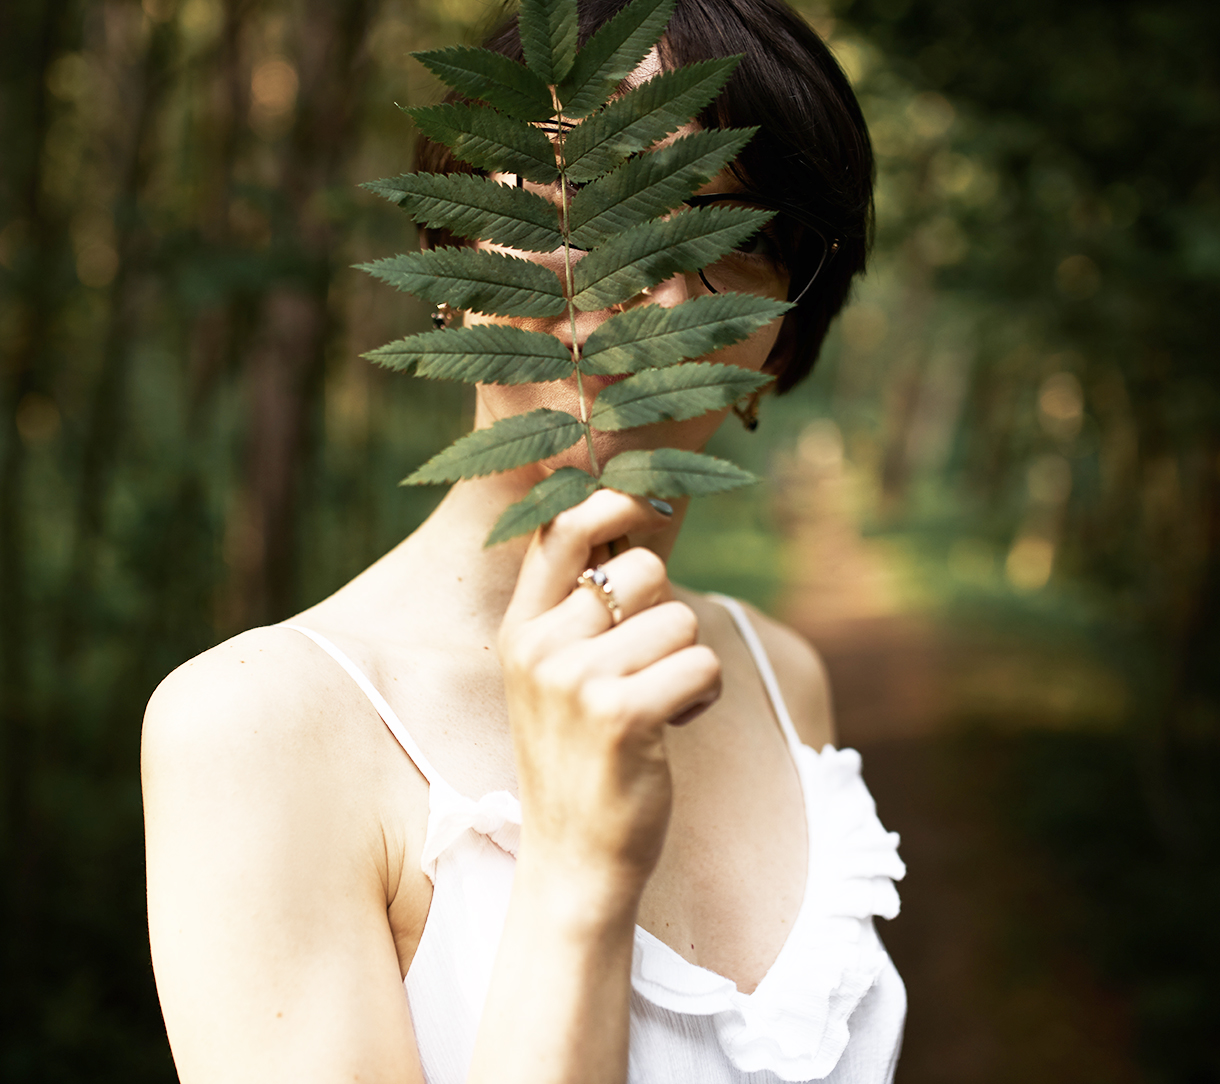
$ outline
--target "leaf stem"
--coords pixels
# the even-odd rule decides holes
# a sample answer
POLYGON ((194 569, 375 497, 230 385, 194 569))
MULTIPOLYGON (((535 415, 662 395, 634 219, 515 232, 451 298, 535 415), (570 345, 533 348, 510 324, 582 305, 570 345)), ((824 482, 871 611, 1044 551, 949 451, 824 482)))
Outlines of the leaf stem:
POLYGON ((574 278, 571 253, 565 144, 566 138, 561 107, 553 87, 552 94, 557 120, 557 145, 559 157, 559 180, 561 203, 561 229, 564 247, 564 264, 568 310, 572 343, 572 360, 576 378, 579 403, 579 419, 582 424, 587 451, 593 476, 599 478, 601 472, 595 452, 588 407, 579 363, 580 349, 577 339, 576 320, 576 309, 574 301, 574 278))

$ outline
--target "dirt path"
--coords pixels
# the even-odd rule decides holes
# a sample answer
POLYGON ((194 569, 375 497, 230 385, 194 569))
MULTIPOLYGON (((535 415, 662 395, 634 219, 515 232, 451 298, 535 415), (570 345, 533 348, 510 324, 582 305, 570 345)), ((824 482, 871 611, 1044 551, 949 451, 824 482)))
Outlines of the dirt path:
POLYGON ((1003 735, 961 731, 961 704, 955 701, 963 667, 986 673, 985 648, 960 642, 929 619, 902 612, 884 554, 860 537, 854 522, 852 486, 832 434, 813 432, 781 481, 780 499, 793 549, 786 618, 821 650, 831 677, 841 745, 858 748, 884 824, 902 835, 901 852, 910 872, 901 887, 903 914, 880 930, 908 986, 909 1018, 897 1084, 1134 1084, 1143 1079, 1133 1061, 1123 1003, 1098 982, 1070 936, 1071 901, 1034 851, 1004 825, 997 795, 1007 745, 1003 735))

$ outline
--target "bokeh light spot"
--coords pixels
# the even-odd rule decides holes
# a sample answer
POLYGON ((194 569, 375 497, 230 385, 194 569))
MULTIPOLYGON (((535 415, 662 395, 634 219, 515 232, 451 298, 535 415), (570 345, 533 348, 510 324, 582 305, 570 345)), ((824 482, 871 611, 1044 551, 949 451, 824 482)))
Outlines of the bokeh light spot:
POLYGON ((1099 291, 1101 282, 1100 271, 1092 259, 1082 253, 1066 257, 1057 267, 1055 276, 1058 289, 1065 296, 1074 300, 1082 300, 1092 297, 1099 291))
POLYGON ((1030 464, 1027 470, 1027 488, 1030 499, 1036 503, 1052 506, 1062 505, 1070 494, 1072 483, 1072 473, 1070 464, 1064 456, 1055 454, 1037 456, 1030 464))
POLYGON ((853 350, 864 353, 874 350, 884 342, 888 332, 888 319, 884 310, 874 305, 859 304, 852 306, 845 310, 840 319, 842 335, 845 343, 853 350))
POLYGON ((1045 431, 1059 439, 1071 439, 1079 433, 1083 420, 1083 391, 1079 380, 1073 373, 1062 371, 1051 374, 1042 382, 1038 396, 1038 405, 1040 421, 1045 431))
POLYGON ((953 124, 955 117, 954 106, 943 96, 933 92, 926 92, 917 95, 911 100, 906 109, 907 118, 915 132, 924 139, 935 139, 945 134, 953 124))
POLYGON ((1005 571, 1010 584, 1019 591, 1035 591, 1045 586, 1049 579, 1054 564, 1055 546, 1051 540, 1035 535, 1021 535, 1012 545, 1005 564, 1005 571))
POLYGON ((15 415, 15 423, 18 434, 23 443, 28 447, 40 445, 52 439, 58 434, 61 424, 60 412, 55 402, 49 396, 36 392, 29 392, 19 401, 15 415))

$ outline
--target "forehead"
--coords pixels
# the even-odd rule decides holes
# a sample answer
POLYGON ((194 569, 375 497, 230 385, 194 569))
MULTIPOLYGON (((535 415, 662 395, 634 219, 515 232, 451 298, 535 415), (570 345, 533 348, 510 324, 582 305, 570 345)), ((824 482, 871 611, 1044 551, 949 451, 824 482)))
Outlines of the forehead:
POLYGON ((661 61, 659 50, 657 46, 653 46, 641 62, 623 81, 623 90, 633 90, 658 75, 664 70, 661 61))

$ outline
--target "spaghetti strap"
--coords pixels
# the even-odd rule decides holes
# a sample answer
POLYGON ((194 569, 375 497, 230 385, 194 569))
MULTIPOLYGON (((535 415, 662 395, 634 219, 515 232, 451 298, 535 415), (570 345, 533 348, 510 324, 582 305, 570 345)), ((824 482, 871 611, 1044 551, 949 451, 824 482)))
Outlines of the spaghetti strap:
POLYGON ((348 674, 366 695, 392 734, 431 787, 443 782, 389 704, 359 667, 340 649, 326 637, 306 627, 286 622, 277 626, 301 632, 335 660, 348 674))
POLYGON ((774 671, 764 647, 745 610, 736 599, 723 595, 712 593, 708 597, 723 606, 731 615, 753 659, 781 727, 791 747, 795 749, 802 744, 796 732, 784 700, 774 671))

